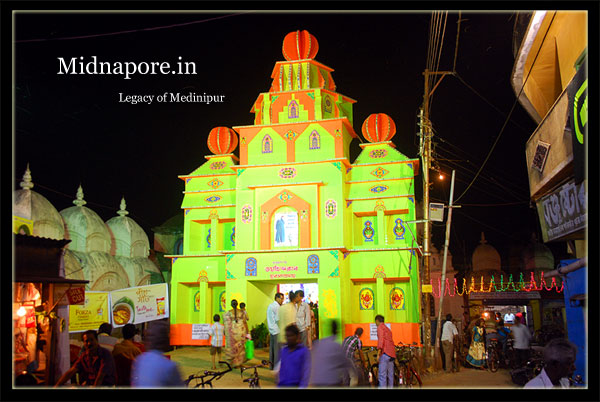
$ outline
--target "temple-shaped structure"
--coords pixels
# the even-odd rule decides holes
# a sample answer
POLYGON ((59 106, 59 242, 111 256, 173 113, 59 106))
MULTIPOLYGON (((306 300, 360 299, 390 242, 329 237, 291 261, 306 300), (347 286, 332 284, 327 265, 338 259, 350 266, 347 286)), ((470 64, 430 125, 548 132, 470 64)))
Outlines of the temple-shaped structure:
MULTIPOLYGON (((414 177, 418 171, 418 160, 409 158, 396 150, 392 141, 396 128, 392 118, 382 113, 370 115, 362 125, 362 133, 367 142, 361 143, 362 152, 354 162, 350 161, 349 148, 351 141, 360 139, 353 128, 352 108, 355 101, 337 92, 330 68, 314 60, 318 50, 317 40, 305 30, 288 33, 283 44, 284 61, 277 62, 272 74, 273 81, 270 90, 259 95, 251 110, 255 116, 253 126, 215 127, 209 134, 208 145, 214 155, 206 157, 207 161, 191 173, 179 176, 185 183, 183 203, 184 223, 183 255, 172 255, 171 305, 171 343, 175 345, 203 345, 208 341, 192 339, 192 324, 212 322, 213 315, 226 312, 233 298, 246 303, 251 327, 266 321, 266 310, 281 283, 316 283, 318 290, 319 320, 338 319, 342 325, 342 337, 351 334, 359 326, 365 328, 364 345, 375 344, 368 335, 376 314, 382 314, 391 326, 395 341, 420 343, 419 329, 420 315, 418 252, 415 219, 414 177), (239 143, 239 159, 232 153, 239 143)), ((327 335, 327 325, 320 325, 320 336, 327 335)))

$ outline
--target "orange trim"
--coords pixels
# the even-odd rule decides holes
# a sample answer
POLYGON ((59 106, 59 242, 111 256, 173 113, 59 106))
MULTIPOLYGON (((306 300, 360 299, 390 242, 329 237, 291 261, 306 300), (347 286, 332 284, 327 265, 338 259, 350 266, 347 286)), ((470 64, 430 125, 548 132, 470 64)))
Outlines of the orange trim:
POLYGON ((320 186, 325 184, 325 183, 321 181, 322 182, 313 182, 291 183, 281 183, 262 185, 252 185, 246 186, 250 189, 262 188, 277 187, 297 186, 306 185, 315 185, 320 186))
MULTIPOLYGON (((415 341, 420 348, 422 346, 420 340, 419 323, 391 323, 391 330, 394 344, 396 345, 401 341, 406 344, 411 344, 415 341)), ((344 337, 346 337, 354 334, 355 330, 360 327, 363 329, 363 336, 361 336, 361 340, 364 346, 377 346, 377 341, 370 340, 370 323, 359 323, 357 324, 345 324, 344 333, 344 337)))
MULTIPOLYGON (((396 210, 386 210, 384 211, 384 215, 409 214, 409 209, 398 209, 396 210)), ((354 212, 355 216, 360 217, 372 216, 376 216, 378 212, 374 211, 366 211, 362 212, 354 212)))
MULTIPOLYGON (((187 179, 205 177, 211 177, 230 176, 237 175, 237 173, 219 173, 218 174, 214 174, 194 175, 182 175, 176 176, 179 178, 185 181, 187 179)), ((233 166, 229 166, 230 168, 233 166)))
MULTIPOLYGON (((320 189, 317 185, 317 212, 318 232, 318 242, 317 247, 321 247, 321 223, 322 219, 321 212, 321 204, 320 189)), ((310 221, 310 216, 309 219, 310 221)))
MULTIPOLYGON (((206 346, 210 346, 210 339, 206 340, 191 340, 192 328, 192 324, 170 324, 170 345, 187 345, 206 346)), ((226 344, 225 335, 223 338, 223 347, 226 344)))
POLYGON ((383 279, 385 283, 402 282, 410 282, 410 277, 387 277, 383 279))
MULTIPOLYGON (((224 218, 222 219, 218 219, 216 220, 220 223, 226 223, 235 222, 235 218, 224 218)), ((209 224, 213 221, 210 219, 201 219, 199 220, 192 220, 192 222, 204 224, 209 224)))
POLYGON ((367 283, 376 282, 376 278, 351 278, 351 281, 354 283, 367 283))
POLYGON ((271 244, 271 222, 273 213, 280 207, 287 206, 294 208, 298 212, 299 226, 299 242, 301 248, 310 248, 310 203, 301 198, 289 190, 285 189, 280 192, 262 205, 260 209, 260 216, 257 218, 261 220, 261 231, 260 235, 261 239, 261 250, 267 250, 272 249, 271 244), (284 192, 288 192, 291 197, 287 202, 284 202, 277 197, 284 192), (307 209, 308 218, 304 221, 301 219, 300 210, 307 209), (263 221, 262 216, 264 212, 267 212, 267 218, 263 221))
POLYGON ((396 178, 387 178, 367 180, 357 181, 346 181, 345 184, 354 184, 367 183, 380 182, 395 181, 408 180, 412 180, 415 178, 413 177, 400 177, 396 178))

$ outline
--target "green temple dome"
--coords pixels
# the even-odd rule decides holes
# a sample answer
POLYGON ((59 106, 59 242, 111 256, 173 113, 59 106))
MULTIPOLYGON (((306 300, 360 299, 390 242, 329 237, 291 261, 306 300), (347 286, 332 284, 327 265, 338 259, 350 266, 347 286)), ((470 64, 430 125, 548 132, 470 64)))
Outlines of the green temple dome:
POLYGON ((149 240, 144 230, 131 218, 127 216, 126 204, 124 198, 122 198, 119 211, 116 213, 119 215, 108 220, 106 224, 110 229, 114 238, 116 247, 115 252, 115 256, 134 257, 141 257, 146 258, 149 254, 149 240))
POLYGON ((472 262, 473 272, 490 271, 501 271, 501 258, 497 250, 493 246, 489 245, 485 239, 484 233, 482 231, 480 243, 475 249, 472 255, 472 262))
POLYGON ((537 270, 549 271, 555 269, 554 256, 548 247, 538 241, 536 236, 533 234, 530 242, 523 251, 522 256, 523 256, 524 268, 526 271, 537 270))

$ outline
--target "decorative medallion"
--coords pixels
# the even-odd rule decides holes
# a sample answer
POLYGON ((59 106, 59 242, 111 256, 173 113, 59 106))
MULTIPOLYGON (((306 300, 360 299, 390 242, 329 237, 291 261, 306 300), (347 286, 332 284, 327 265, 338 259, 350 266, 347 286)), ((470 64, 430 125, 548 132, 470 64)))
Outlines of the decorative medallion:
POLYGON ((380 186, 375 186, 370 188, 370 191, 374 193, 378 193, 385 192, 389 187, 385 185, 378 185, 380 186))
POLYGON ((383 200, 377 200, 376 203, 376 207, 375 205, 374 211, 378 211, 380 210, 385 211, 386 209, 385 205, 383 200))
POLYGON ((359 295, 359 302, 360 310, 374 310, 374 294, 372 289, 368 288, 364 288, 360 290, 359 295))
POLYGON ((381 167, 378 167, 378 168, 370 172, 372 175, 378 178, 382 178, 383 177, 387 174, 389 173, 389 171, 381 167))
POLYGON ((312 254, 314 255, 309 255, 307 259, 308 270, 308 274, 319 274, 320 272, 319 258, 318 255, 312 254))
POLYGON ((221 200, 221 197, 216 195, 215 195, 205 198, 205 201, 212 203, 221 200))
POLYGON ((216 178, 207 183, 211 188, 215 189, 219 187, 223 184, 223 182, 216 178))
POLYGON ((325 203, 325 214, 328 219, 334 219, 337 214, 337 205, 335 200, 331 199, 325 203))
POLYGON ((208 276, 206 271, 204 270, 199 271, 198 282, 203 282, 207 283, 208 281, 208 276))
POLYGON ((384 267, 381 265, 379 265, 375 268, 373 278, 386 278, 386 275, 384 271, 384 267))
POLYGON ((294 141, 298 135, 297 133, 292 130, 288 130, 283 136, 289 140, 294 141))
POLYGON ((271 137, 267 134, 263 137, 262 146, 262 153, 272 153, 273 149, 273 142, 271 137))
POLYGON ((375 149, 370 152, 369 155, 372 158, 382 158, 386 156, 387 155, 387 151, 383 149, 375 149))
POLYGON ((290 199, 294 197, 287 192, 288 191, 283 191, 282 193, 278 195, 278 197, 281 201, 285 203, 290 200, 290 199))
POLYGON ((301 210, 300 214, 300 218, 302 221, 306 221, 308 218, 308 211, 304 209, 305 210, 301 210))
POLYGON ((200 294, 200 290, 199 290, 195 292, 193 301, 193 311, 195 312, 199 312, 200 310, 201 305, 200 294))
POLYGON ((231 233, 230 239, 232 243, 232 246, 235 247, 235 225, 232 230, 232 235, 231 233))
POLYGON ((257 261, 254 257, 250 257, 246 259, 245 266, 245 276, 257 276, 257 261))
POLYGON ((252 207, 249 205, 244 205, 241 210, 241 219, 243 223, 248 223, 252 222, 252 207))
POLYGON ((397 287, 395 287, 391 289, 390 294, 390 309, 393 310, 404 310, 405 308, 405 300, 404 293, 402 289, 397 287))
POLYGON ((310 135, 309 140, 309 149, 320 149, 320 136, 317 130, 313 130, 310 135))
POLYGON ((300 117, 298 112, 299 108, 298 104, 296 100, 291 100, 289 104, 288 105, 288 118, 291 119, 300 117))
POLYGON ((219 161, 211 163, 210 168, 212 170, 219 170, 223 169, 226 165, 227 164, 223 161, 219 161))
POLYGON ((331 99, 327 94, 324 98, 324 111, 328 113, 331 113, 332 111, 332 103, 331 99))
POLYGON ((375 232, 372 226, 372 222, 367 220, 364 225, 364 228, 362 232, 366 242, 370 242, 374 240, 373 239, 375 232))
POLYGON ((295 168, 289 167, 284 168, 280 169, 279 173, 279 177, 283 179, 289 179, 295 177, 297 172, 295 168))
POLYGON ((330 274, 329 273, 328 277, 333 278, 338 278, 339 276, 339 267, 336 267, 334 271, 330 274))
POLYGON ((208 248, 211 248, 211 229, 209 229, 208 232, 208 236, 206 237, 207 245, 208 248))
POLYGON ((399 218, 395 220, 396 225, 394 226, 393 231, 395 235, 397 240, 399 240, 404 239, 405 229, 402 219, 399 218))
POLYGON ((226 310, 226 291, 222 291, 219 296, 219 311, 221 312, 225 312, 226 310))

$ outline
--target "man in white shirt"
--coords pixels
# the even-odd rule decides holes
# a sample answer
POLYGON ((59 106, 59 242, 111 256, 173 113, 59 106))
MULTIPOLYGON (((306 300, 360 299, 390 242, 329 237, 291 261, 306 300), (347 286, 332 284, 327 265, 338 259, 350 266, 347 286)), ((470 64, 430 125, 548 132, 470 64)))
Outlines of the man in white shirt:
POLYGON ((574 364, 577 350, 576 346, 567 340, 561 338, 557 338, 550 341, 544 348, 544 359, 545 365, 540 374, 528 382, 524 388, 553 388, 555 387, 568 388, 570 384, 569 379, 573 374, 576 368, 574 364))
POLYGON ((520 367, 526 363, 529 356, 529 351, 531 336, 530 330, 526 326, 522 324, 519 316, 515 316, 515 324, 511 328, 511 334, 514 339, 513 348, 515 350, 515 354, 517 367, 520 367))
POLYGON ((280 331, 279 326, 279 309, 284 299, 284 294, 279 292, 275 294, 275 301, 270 304, 267 309, 267 324, 270 335, 270 343, 269 358, 271 362, 271 368, 272 370, 279 359, 279 347, 278 336, 280 331))
POLYGON ((303 301, 304 295, 303 290, 299 290, 296 294, 296 301, 298 308, 296 320, 296 324, 300 332, 301 342, 306 346, 310 348, 312 339, 309 335, 311 322, 310 308, 307 303, 303 301))
POLYGON ((453 357, 454 347, 453 343, 454 337, 458 335, 458 332, 455 325, 452 322, 452 315, 447 313, 446 320, 443 326, 442 331, 441 342, 442 340, 442 346, 445 358, 445 372, 448 373, 452 371, 453 365, 453 357))

